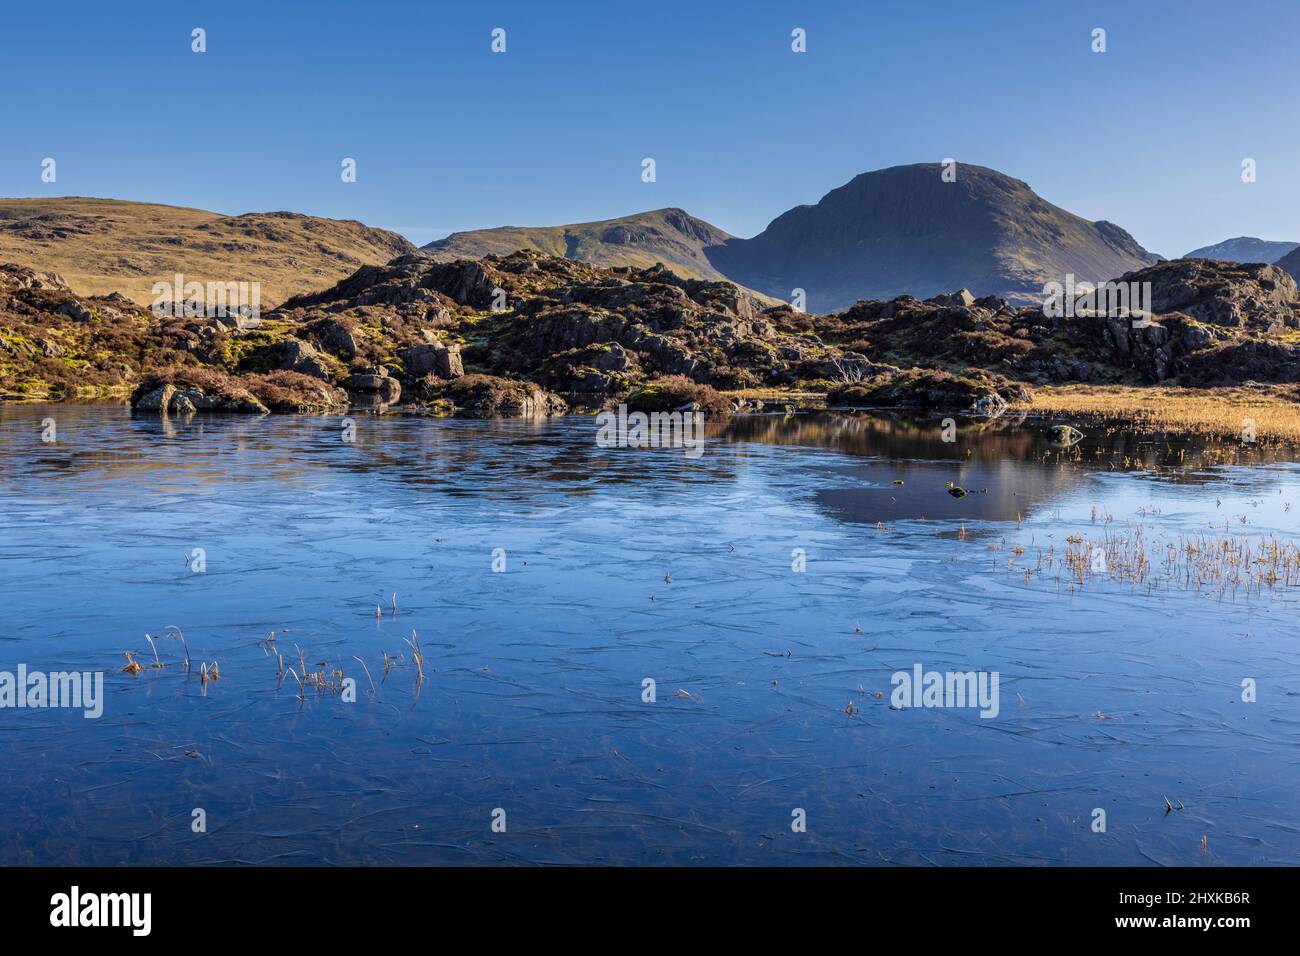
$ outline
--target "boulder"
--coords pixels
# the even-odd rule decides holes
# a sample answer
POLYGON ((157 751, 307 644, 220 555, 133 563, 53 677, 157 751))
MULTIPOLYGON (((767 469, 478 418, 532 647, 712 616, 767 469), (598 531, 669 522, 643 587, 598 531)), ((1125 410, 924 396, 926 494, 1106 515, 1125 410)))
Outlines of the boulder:
POLYGON ((431 375, 443 379, 454 379, 465 375, 459 347, 454 345, 448 346, 436 343, 429 343, 398 350, 397 354, 407 375, 414 379, 431 375))
POLYGON ((591 357, 590 366, 602 372, 623 372, 628 370, 633 366, 634 361, 625 348, 617 343, 612 343, 608 349, 598 351, 591 357))
POLYGON ((1049 439, 1054 443, 1067 446, 1072 446, 1078 443, 1084 436, 1080 430, 1068 424, 1057 424, 1048 429, 1049 439))
POLYGON ((133 404, 133 408, 140 411, 165 413, 177 389, 171 384, 163 384, 141 395, 133 404))
POLYGON ((82 303, 75 299, 70 299, 60 307, 59 313, 69 317, 77 321, 86 322, 92 320, 93 314, 91 310, 82 303))
POLYGON ((970 414, 977 417, 995 418, 1000 416, 1007 410, 1009 402, 998 393, 993 390, 976 398, 970 408, 970 414))
POLYGON ((400 399, 402 392, 400 383, 388 374, 388 370, 382 366, 373 366, 361 371, 354 372, 347 383, 348 390, 368 397, 381 404, 394 404, 400 399))
POLYGON ((422 283, 422 287, 441 293, 460 305, 467 305, 477 309, 488 308, 492 303, 496 286, 495 280, 481 262, 474 260, 459 260, 453 262, 438 264, 427 269, 422 283))
POLYGON ((977 301, 974 295, 965 287, 956 292, 949 294, 942 294, 934 296, 925 300, 926 303, 952 308, 969 308, 975 305, 977 301))
POLYGON ((175 414, 193 414, 198 409, 193 399, 192 394, 186 391, 179 391, 172 398, 168 411, 175 414))
POLYGON ((351 361, 358 353, 357 343, 352 331, 347 325, 335 319, 322 319, 308 327, 323 350, 346 361, 351 361))
POLYGON ((290 339, 278 345, 278 367, 283 370, 295 372, 328 381, 330 374, 319 352, 310 343, 300 339, 290 339))

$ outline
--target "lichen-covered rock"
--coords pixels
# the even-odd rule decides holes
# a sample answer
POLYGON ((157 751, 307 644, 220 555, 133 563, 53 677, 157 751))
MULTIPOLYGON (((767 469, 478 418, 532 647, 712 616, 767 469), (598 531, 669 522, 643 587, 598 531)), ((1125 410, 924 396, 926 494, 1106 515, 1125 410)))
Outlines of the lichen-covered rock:
POLYGON ((625 390, 643 377, 635 355, 617 343, 595 343, 584 348, 572 349, 552 356, 545 366, 545 381, 559 391, 605 395, 625 390))
POLYGON ((278 347, 279 370, 294 372, 327 381, 331 377, 319 351, 308 342, 301 339, 291 338, 281 343, 278 347))
POLYGON ((332 318, 326 318, 309 325, 307 330, 314 336, 323 350, 345 361, 350 361, 357 356, 358 348, 352 329, 342 321, 332 318))

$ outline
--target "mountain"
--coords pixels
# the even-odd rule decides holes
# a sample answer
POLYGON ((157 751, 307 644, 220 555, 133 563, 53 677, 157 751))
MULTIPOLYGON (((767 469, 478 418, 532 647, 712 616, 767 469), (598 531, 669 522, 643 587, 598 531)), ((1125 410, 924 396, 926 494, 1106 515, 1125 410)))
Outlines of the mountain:
POLYGON ((1114 223, 1087 221, 1041 199, 1024 183, 982 166, 959 165, 955 182, 943 182, 940 164, 916 164, 865 173, 823 197, 816 205, 795 207, 773 220, 764 232, 751 239, 738 238, 675 207, 605 221, 549 227, 507 227, 456 233, 422 248, 440 261, 508 254, 520 248, 601 266, 644 268, 661 262, 682 277, 730 281, 781 301, 789 301, 797 287, 805 290, 808 309, 823 312, 848 307, 860 298, 890 298, 904 293, 924 297, 965 287, 979 295, 992 294, 1023 302, 1041 301, 1043 284, 1073 274, 1077 281, 1101 282, 1160 260, 1114 223))
POLYGON ((1160 260, 1115 224, 1089 221, 1046 202, 1020 181, 983 166, 960 165, 954 182, 943 182, 941 164, 916 164, 867 172, 825 195, 817 204, 794 207, 777 218, 753 239, 733 239, 706 251, 711 265, 731 280, 787 301, 795 288, 805 289, 808 310, 824 312, 847 307, 860 298, 889 298, 904 294, 926 297, 964 287, 979 295, 993 294, 1020 301, 1041 301, 1043 284, 1073 274, 1078 281, 1100 282, 1160 260))
POLYGON ((1181 257, 1185 259, 1201 258, 1243 263, 1262 263, 1273 264, 1300 246, 1299 242, 1272 241, 1242 236, 1193 250, 1181 257))
MULTIPOLYGON (((506 254, 521 249, 607 268, 649 268, 660 262, 682 278, 731 282, 785 302, 797 287, 806 290, 806 308, 820 313, 848 307, 858 300, 911 294, 922 298, 962 288, 1024 302, 1041 301, 1043 284, 1073 274, 1077 281, 1103 281, 1160 260, 1113 223, 1083 219, 1042 200, 1024 183, 982 166, 961 165, 954 182, 944 182, 940 164, 917 164, 864 173, 812 204, 789 209, 753 239, 740 239, 675 207, 602 221, 547 227, 505 227, 456 233, 423 247, 424 256, 442 262, 506 254)), ((325 287, 365 265, 379 265, 416 250, 400 235, 360 224, 281 212, 227 216, 202 210, 101 199, 0 199, 0 259, 61 274, 76 293, 92 296, 118 290, 143 305, 153 301, 152 285, 179 272, 196 281, 260 281, 264 308, 325 287)))
POLYGON ((1300 247, 1294 250, 1277 260, 1274 264, 1286 272, 1300 284, 1300 247))
POLYGON ((416 249, 401 235, 348 220, 333 220, 285 212, 250 213, 233 217, 197 209, 103 199, 69 197, 49 199, 0 199, 0 263, 12 262, 60 274, 76 293, 93 296, 118 291, 140 304, 152 303, 154 282, 172 282, 176 272, 196 281, 259 281, 263 307, 269 308, 292 295, 312 291, 347 276, 364 264, 380 264, 416 249))
POLYGON ((712 280, 726 278, 713 267, 704 251, 708 247, 719 246, 733 239, 730 234, 677 208, 667 208, 603 221, 546 227, 504 227, 455 233, 424 246, 423 250, 439 261, 507 254, 522 249, 606 267, 647 268, 661 262, 681 277, 712 280))

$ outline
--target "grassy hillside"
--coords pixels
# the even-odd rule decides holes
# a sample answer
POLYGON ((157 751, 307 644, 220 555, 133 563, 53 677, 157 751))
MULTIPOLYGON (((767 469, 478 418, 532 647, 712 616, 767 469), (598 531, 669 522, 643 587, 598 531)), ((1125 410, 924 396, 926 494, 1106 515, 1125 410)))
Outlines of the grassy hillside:
POLYGON ((355 222, 276 212, 227 216, 205 210, 104 199, 69 197, 49 199, 0 199, 0 263, 10 262, 60 274, 77 294, 102 295, 117 291, 142 305, 152 302, 151 286, 158 281, 171 281, 177 271, 196 281, 260 281, 263 308, 271 308, 292 295, 318 289, 349 275, 362 265, 384 263, 415 248, 402 236, 355 222))

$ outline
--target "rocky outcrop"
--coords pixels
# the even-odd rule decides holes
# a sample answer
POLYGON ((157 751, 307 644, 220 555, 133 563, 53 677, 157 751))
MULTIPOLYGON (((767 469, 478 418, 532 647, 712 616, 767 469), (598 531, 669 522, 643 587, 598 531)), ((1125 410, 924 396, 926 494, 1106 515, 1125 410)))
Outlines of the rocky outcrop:
MULTIPOLYGON (((568 281, 558 287, 538 289, 495 323, 492 336, 467 354, 467 360, 498 373, 527 376, 559 389, 606 393, 658 375, 681 375, 722 388, 777 386, 817 377, 817 370, 834 352, 812 336, 788 339, 780 334, 762 303, 730 283, 682 279, 660 266, 642 270, 621 268, 591 275, 591 269, 565 263, 568 281)), ((491 263, 506 279, 526 267, 527 260, 510 257, 491 263)))
POLYGON ((1288 331, 1300 328, 1300 303, 1295 282, 1275 265, 1238 264, 1215 260, 1175 260, 1122 276, 1119 282, 1150 283, 1152 316, 1148 322, 1120 316, 1074 318, 1061 324, 1073 342, 1087 345, 1108 366, 1137 370, 1147 382, 1162 382, 1175 377, 1190 385, 1224 385, 1250 380, 1278 382, 1297 381, 1300 347, 1284 340, 1288 331))
POLYGON ((1152 310, 1158 314, 1181 313, 1197 321, 1213 325, 1276 335, 1287 328, 1300 328, 1300 305, 1297 301, 1297 282, 1280 267, 1264 264, 1240 264, 1208 259, 1182 259, 1167 262, 1121 276, 1118 282, 1151 282, 1152 310))
POLYGON ((91 309, 86 306, 81 302, 74 298, 67 301, 60 307, 60 312, 76 321, 83 322, 89 322, 94 318, 94 314, 91 309))
POLYGON ((228 412, 264 414, 269 411, 298 412, 322 411, 347 406, 347 396, 343 391, 309 376, 289 371, 277 371, 265 374, 236 377, 211 369, 196 367, 172 367, 149 375, 133 392, 130 400, 133 410, 143 413, 188 415, 197 412, 228 412))
POLYGON ((292 298, 285 302, 280 311, 321 307, 337 309, 360 306, 405 306, 415 304, 436 307, 444 303, 465 306, 482 310, 491 308, 496 297, 493 290, 499 286, 493 271, 487 263, 469 260, 438 262, 428 256, 413 254, 399 257, 383 266, 366 266, 330 288, 318 292, 292 298))
POLYGON ((227 392, 216 394, 208 394, 200 387, 167 383, 157 384, 150 382, 139 387, 131 400, 132 408, 139 412, 151 412, 164 415, 171 414, 192 414, 198 411, 209 411, 266 413, 269 409, 248 392, 227 392))
POLYGON ((353 371, 347 383, 348 392, 356 393, 374 404, 389 405, 397 403, 401 399, 402 390, 399 381, 391 376, 384 366, 372 366, 353 371))
POLYGON ((124 398, 138 382, 140 372, 157 355, 159 365, 172 364, 179 357, 166 346, 150 341, 149 329, 157 323, 150 314, 117 296, 87 297, 74 295, 60 276, 16 264, 0 265, 0 396, 44 400, 124 398))
POLYGON ((564 400, 531 382, 506 379, 488 375, 470 375, 448 381, 428 376, 416 384, 420 401, 427 404, 444 403, 467 415, 482 417, 515 417, 534 418, 562 414, 569 408, 564 400))
POLYGON ((0 284, 10 288, 27 290, 32 289, 71 293, 71 289, 59 274, 41 272, 15 263, 0 264, 0 284))
POLYGON ((993 417, 1001 414, 1012 403, 1029 399, 1029 390, 1022 384, 997 375, 981 371, 960 375, 934 370, 913 369, 909 370, 894 369, 879 373, 863 382, 836 387, 828 392, 827 403, 834 406, 913 407, 959 414, 993 417))
POLYGON ((1151 284, 1154 317, 1089 310, 1084 300, 1058 318, 1042 306, 1014 306, 998 296, 979 296, 965 288, 920 299, 910 296, 859 302, 844 312, 820 316, 783 306, 768 307, 732 283, 682 278, 664 267, 596 269, 575 261, 522 252, 469 263, 435 263, 409 256, 381 268, 367 268, 316 299, 316 308, 349 315, 375 301, 394 302, 374 318, 388 335, 405 328, 418 335, 417 342, 397 349, 405 382, 454 376, 454 367, 439 351, 445 338, 428 328, 426 292, 451 316, 446 335, 469 329, 473 341, 461 350, 463 370, 534 381, 546 389, 587 396, 596 403, 658 377, 677 375, 718 388, 852 386, 899 368, 980 369, 1026 383, 1178 381, 1187 384, 1248 374, 1260 380, 1289 381, 1291 346, 1282 340, 1295 325, 1295 285, 1274 267, 1190 260, 1158 263, 1124 275, 1120 281, 1151 284), (507 308, 499 312, 470 305, 488 280, 504 291, 507 308), (1196 356, 1213 351, 1223 370, 1209 374, 1215 365, 1196 356))
POLYGON ((550 357, 544 366, 545 378, 561 391, 605 395, 623 391, 644 377, 637 356, 616 342, 608 343, 594 343, 585 347, 566 350, 550 357))
MULTIPOLYGON (((785 314, 783 324, 817 330, 825 340, 889 365, 984 369, 1031 384, 1168 382, 1186 385, 1215 385, 1246 381, 1294 382, 1300 346, 1293 342, 1300 315, 1295 284, 1278 267, 1203 260, 1175 260, 1125 274, 1116 282, 1150 284, 1151 315, 1121 308, 1099 310, 1096 303, 1080 298, 1072 308, 1014 307, 998 297, 973 298, 968 292, 935 296, 923 301, 910 296, 859 303, 842 313, 814 318, 785 314)), ((852 375, 832 376, 852 385, 852 375)))
POLYGON ((1207 386, 1230 386, 1249 382, 1266 383, 1300 383, 1300 344, 1253 339, 1227 340, 1214 348, 1191 352, 1181 359, 1182 378, 1207 386))
POLYGON ((531 380, 547 389, 589 394, 595 399, 634 387, 637 383, 660 375, 682 375, 719 387, 778 386, 819 377, 838 353, 811 335, 782 336, 763 302, 729 282, 681 277, 664 267, 599 269, 574 261, 521 252, 470 262, 440 262, 417 256, 403 257, 382 268, 366 267, 331 289, 287 302, 284 313, 312 327, 324 317, 355 316, 395 343, 404 385, 429 376, 448 380, 469 371, 531 380), (462 347, 454 339, 460 334, 471 340, 462 347))
POLYGON ((290 371, 328 381, 331 376, 320 352, 308 341, 293 338, 286 340, 275 347, 278 368, 285 371, 290 371))
POLYGON ((97 388, 130 391, 148 379, 152 387, 136 394, 137 407, 176 410, 239 406, 245 393, 268 409, 329 407, 346 400, 385 405, 405 401, 475 414, 551 414, 568 402, 597 408, 672 377, 718 390, 757 388, 831 390, 845 402, 938 404, 992 415, 1009 395, 999 382, 1210 385, 1300 381, 1300 308, 1295 283, 1277 267, 1180 259, 1124 274, 1118 281, 1150 286, 1152 310, 1117 309, 1078 299, 1064 308, 1020 306, 962 289, 921 299, 908 295, 856 303, 842 312, 820 315, 764 304, 731 283, 681 278, 663 267, 599 269, 576 261, 523 252, 474 262, 439 262, 407 255, 384 267, 364 266, 339 285, 268 314, 256 329, 147 313, 113 297, 79 299, 52 277, 19 267, 0 268, 0 384, 9 394, 59 398, 97 388), (157 380, 157 370, 180 368, 189 378, 157 380))
POLYGON ((429 375, 443 379, 452 379, 465 375, 459 347, 443 345, 435 342, 398 350, 397 354, 402 363, 406 374, 411 378, 422 378, 429 375))

